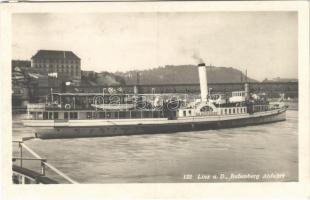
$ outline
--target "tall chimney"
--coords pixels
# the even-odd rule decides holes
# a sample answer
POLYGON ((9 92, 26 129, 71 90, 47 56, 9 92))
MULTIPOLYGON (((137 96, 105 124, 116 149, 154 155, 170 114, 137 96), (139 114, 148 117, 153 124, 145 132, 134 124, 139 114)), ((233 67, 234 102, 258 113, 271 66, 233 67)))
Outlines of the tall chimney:
POLYGON ((199 79, 200 83, 201 100, 202 101, 207 101, 208 91, 207 74, 207 70, 205 64, 206 63, 202 63, 198 64, 199 79))

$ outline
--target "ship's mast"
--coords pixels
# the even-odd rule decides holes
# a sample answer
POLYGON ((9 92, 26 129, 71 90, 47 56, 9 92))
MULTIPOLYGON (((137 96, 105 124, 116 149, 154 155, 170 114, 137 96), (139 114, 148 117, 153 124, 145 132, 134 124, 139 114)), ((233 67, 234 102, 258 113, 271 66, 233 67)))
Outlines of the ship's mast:
POLYGON ((245 98, 248 99, 249 97, 249 87, 247 74, 247 70, 246 68, 245 75, 245 82, 244 86, 245 94, 245 98))
POLYGON ((140 72, 137 72, 136 75, 136 85, 134 87, 134 94, 139 94, 139 90, 140 80, 140 72))

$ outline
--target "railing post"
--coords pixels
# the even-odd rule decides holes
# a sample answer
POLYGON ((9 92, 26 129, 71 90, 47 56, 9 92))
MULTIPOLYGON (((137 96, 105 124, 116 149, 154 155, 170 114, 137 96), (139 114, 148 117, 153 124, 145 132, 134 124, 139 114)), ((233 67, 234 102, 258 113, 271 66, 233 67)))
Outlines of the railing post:
MULTIPOLYGON (((60 171, 50 164, 49 163, 48 164, 46 159, 43 159, 31 149, 26 145, 21 142, 19 142, 20 148, 24 147, 24 148, 38 160, 41 160, 41 172, 44 177, 46 173, 46 167, 50 168, 52 171, 56 172, 56 173, 64 178, 71 183, 77 183, 77 182, 73 180, 69 177, 60 171)), ((25 159, 27 159, 26 157, 25 159)), ((24 181, 23 179, 22 181, 24 181)))
POLYGON ((21 143, 22 142, 19 142, 20 154, 20 167, 22 167, 22 165, 23 163, 22 164, 23 158, 22 160, 23 154, 23 149, 21 143))
POLYGON ((44 177, 45 175, 45 164, 46 160, 42 159, 41 162, 41 173, 44 177))

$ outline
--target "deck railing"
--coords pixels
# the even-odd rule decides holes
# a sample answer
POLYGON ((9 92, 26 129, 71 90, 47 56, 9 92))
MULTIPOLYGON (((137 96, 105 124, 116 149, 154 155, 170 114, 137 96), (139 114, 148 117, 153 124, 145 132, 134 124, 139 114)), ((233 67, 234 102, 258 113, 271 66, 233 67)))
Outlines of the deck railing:
POLYGON ((216 116, 220 115, 216 112, 210 112, 212 111, 208 112, 201 112, 197 113, 197 116, 216 116))
POLYGON ((41 167, 41 175, 44 176, 46 175, 46 167, 50 169, 70 183, 75 184, 79 183, 75 181, 52 165, 46 161, 48 160, 43 158, 42 158, 29 147, 22 141, 13 141, 13 143, 18 143, 20 157, 13 157, 12 160, 13 162, 19 160, 20 162, 19 168, 23 168, 23 161, 30 160, 36 161, 34 160, 40 161, 41 167), (34 158, 27 158, 23 157, 23 149, 27 150, 34 158))

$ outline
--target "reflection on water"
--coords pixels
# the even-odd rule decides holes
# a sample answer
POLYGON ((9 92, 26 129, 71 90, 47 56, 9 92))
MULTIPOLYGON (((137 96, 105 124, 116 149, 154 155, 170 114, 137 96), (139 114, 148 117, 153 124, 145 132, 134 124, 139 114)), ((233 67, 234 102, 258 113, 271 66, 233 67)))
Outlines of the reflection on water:
MULTIPOLYGON (((210 182, 233 181, 257 181, 251 175, 261 175, 259 181, 298 181, 298 151, 297 122, 298 110, 288 110, 286 121, 263 125, 238 128, 192 132, 181 132, 173 134, 142 135, 93 138, 65 139, 44 140, 34 139, 25 143, 59 169, 77 181, 83 183, 113 183, 136 182, 210 182), (264 174, 283 175, 279 178, 261 179, 264 174), (218 175, 217 179, 208 179, 207 175, 211 176, 218 175), (192 179, 184 179, 184 175, 192 175, 192 179), (223 179, 218 179, 221 174, 229 178, 223 179), (197 176, 206 178, 199 180, 197 176), (240 177, 235 179, 229 177, 240 177)), ((14 116, 13 131, 13 139, 21 136, 28 136, 33 133, 33 129, 23 127, 18 116, 14 116)))

